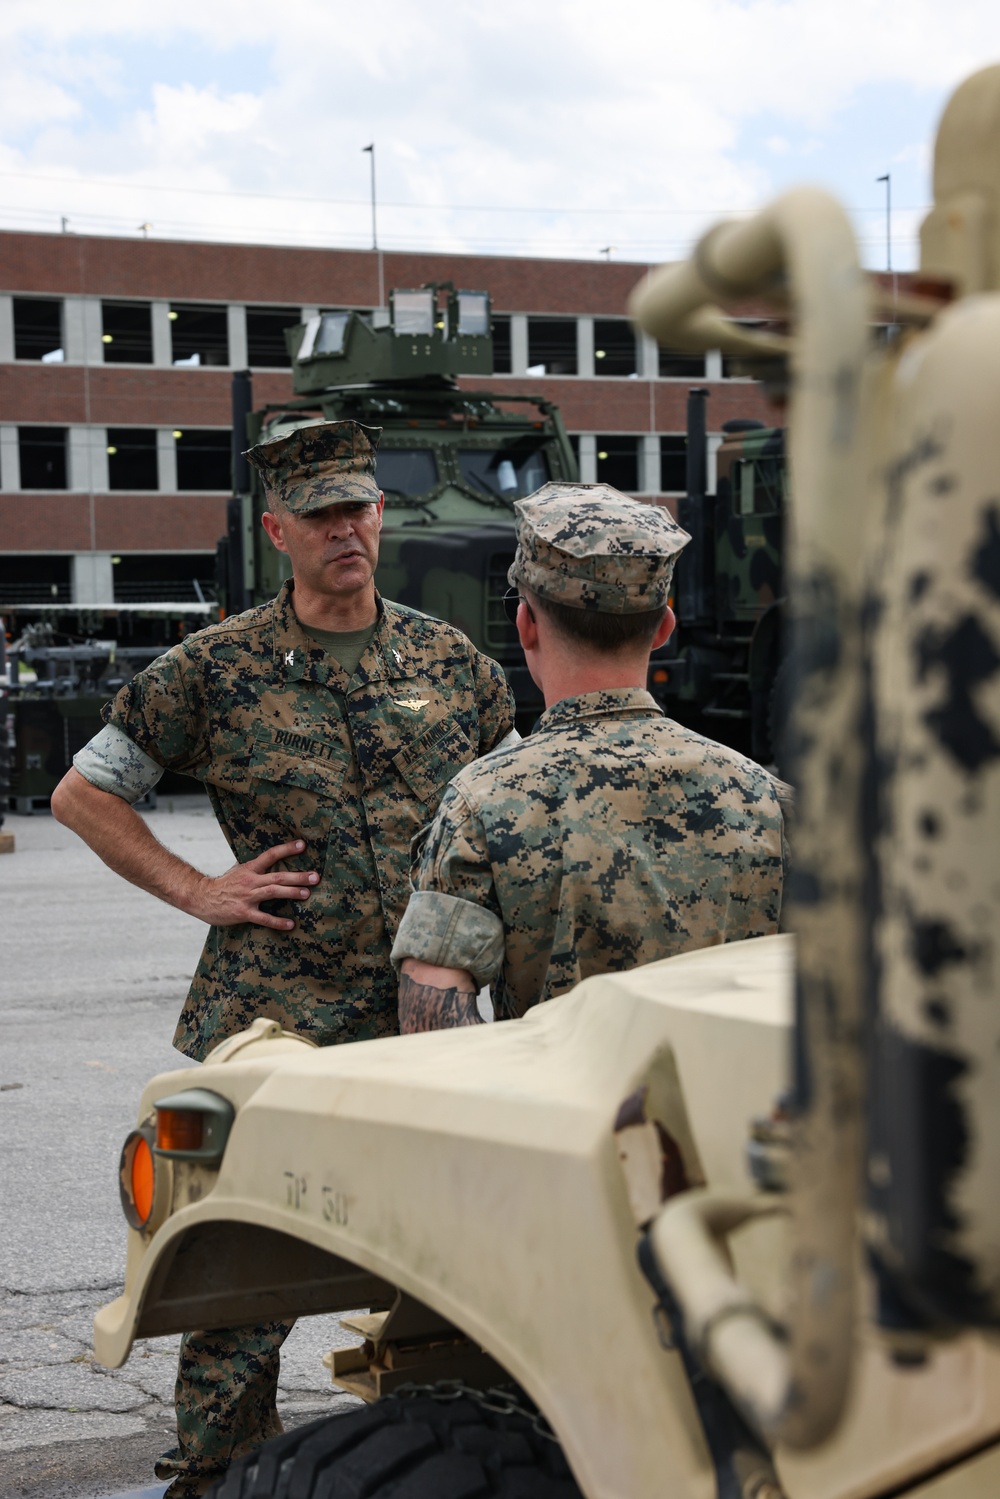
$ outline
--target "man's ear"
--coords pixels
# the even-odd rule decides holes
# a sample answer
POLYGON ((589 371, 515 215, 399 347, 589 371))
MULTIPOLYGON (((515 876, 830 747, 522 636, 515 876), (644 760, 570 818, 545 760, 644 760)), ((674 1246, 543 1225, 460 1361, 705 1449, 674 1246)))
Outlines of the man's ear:
POLYGON ((287 546, 284 539, 282 526, 280 518, 272 512, 264 511, 261 517, 262 525, 276 549, 283 552, 287 552, 287 546))
POLYGON ((665 644, 672 634, 676 625, 676 618, 672 609, 668 605, 663 620, 651 642, 650 651, 655 650, 665 644))
POLYGON ((526 653, 531 650, 537 649, 539 640, 537 621, 534 611, 530 609, 526 602, 522 599, 519 605, 516 618, 516 626, 522 650, 526 653))

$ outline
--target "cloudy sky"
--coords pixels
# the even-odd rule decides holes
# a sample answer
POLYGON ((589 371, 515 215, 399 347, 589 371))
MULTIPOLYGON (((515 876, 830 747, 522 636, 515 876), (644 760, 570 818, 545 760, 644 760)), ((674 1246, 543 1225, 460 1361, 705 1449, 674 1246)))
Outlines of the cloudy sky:
POLYGON ((834 189, 854 215, 865 262, 880 267, 886 258, 884 172, 892 175, 894 265, 913 264, 915 227, 929 200, 929 148, 939 111, 955 83, 978 67, 1000 60, 1000 7, 995 0, 360 0, 90 0, 0 0, 0 227, 73 231, 155 236, 358 247, 372 244, 368 143, 376 143, 379 240, 384 247, 659 261, 683 254, 699 230, 722 214, 742 214, 789 184, 810 179, 834 189))

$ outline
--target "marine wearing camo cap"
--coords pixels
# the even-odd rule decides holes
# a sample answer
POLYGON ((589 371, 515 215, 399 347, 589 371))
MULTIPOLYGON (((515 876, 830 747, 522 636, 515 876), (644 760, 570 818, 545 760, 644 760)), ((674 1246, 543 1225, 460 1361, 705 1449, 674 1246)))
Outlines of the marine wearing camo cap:
MULTIPOLYGON (((779 927, 785 857, 783 802, 788 791, 757 764, 672 722, 642 685, 650 643, 663 634, 640 634, 630 653, 607 655, 575 636, 571 667, 555 653, 560 633, 536 629, 531 654, 542 680, 559 684, 546 692, 546 710, 528 737, 457 771, 432 822, 415 846, 414 889, 391 951, 396 966, 411 958, 431 968, 402 973, 399 1014, 406 1030, 476 1022, 475 991, 489 983, 497 1018, 521 1017, 531 1006, 562 994, 590 975, 626 969, 700 947, 772 933, 779 927), (454 989, 456 972, 469 978, 454 989)), ((609 614, 636 614, 665 606, 674 559, 689 538, 664 510, 629 499, 607 487, 551 483, 518 505, 518 551, 509 575, 511 584, 528 589, 541 601, 609 614)))
POLYGON ((523 586, 539 596, 569 607, 615 614, 638 613, 658 608, 667 602, 675 560, 690 538, 664 508, 628 498, 607 485, 551 482, 515 505, 518 547, 507 577, 512 587, 523 586))
POLYGON ((377 449, 382 430, 348 420, 310 425, 253 447, 244 454, 260 475, 269 499, 293 514, 301 515, 339 503, 379 502, 380 492, 375 476, 377 449))

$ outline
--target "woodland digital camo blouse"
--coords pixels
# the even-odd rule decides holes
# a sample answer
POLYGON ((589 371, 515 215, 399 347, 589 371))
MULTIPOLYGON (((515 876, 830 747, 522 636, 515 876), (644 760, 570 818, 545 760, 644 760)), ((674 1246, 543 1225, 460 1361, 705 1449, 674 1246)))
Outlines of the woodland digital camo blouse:
POLYGON ((274 601, 199 632, 156 660, 121 689, 104 716, 159 765, 201 779, 236 860, 246 862, 279 843, 303 838, 307 848, 283 867, 318 870, 321 877, 306 903, 271 903, 269 910, 294 917, 297 928, 285 933, 250 924, 211 928, 174 1037, 178 1050, 201 1060, 212 1046, 263 1014, 324 1044, 394 1033, 397 1027, 396 979, 389 960, 391 942, 409 894, 410 840, 433 815, 444 787, 458 768, 495 747, 513 728, 513 702, 502 671, 456 628, 409 609, 380 599, 378 628, 351 679, 306 635, 295 616, 287 583, 274 601))
POLYGON ((785 856, 781 799, 789 790, 753 762, 670 721, 645 690, 619 689, 564 699, 545 712, 528 738, 458 772, 420 846, 412 877, 415 889, 392 951, 397 965, 407 956, 469 971, 478 984, 491 983, 497 1015, 516 1016, 593 974, 626 969, 696 948, 772 933, 778 930, 785 856))

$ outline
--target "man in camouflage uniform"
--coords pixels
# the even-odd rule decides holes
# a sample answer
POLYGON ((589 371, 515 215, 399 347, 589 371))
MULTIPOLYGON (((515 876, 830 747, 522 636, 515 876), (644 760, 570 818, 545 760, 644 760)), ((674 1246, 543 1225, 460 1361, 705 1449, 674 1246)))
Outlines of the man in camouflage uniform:
POLYGON ((785 856, 780 785, 758 765, 668 720, 645 689, 650 650, 667 640, 675 622, 667 601, 675 557, 689 538, 664 510, 626 498, 607 487, 551 483, 517 505, 518 548, 508 579, 519 595, 516 623, 531 675, 544 694, 546 710, 528 738, 460 771, 448 788, 414 863, 412 896, 394 943, 393 959, 401 968, 399 999, 401 1030, 477 1023, 476 990, 489 983, 498 1018, 521 1016, 530 1006, 566 992, 589 975, 625 969, 695 948, 777 931, 785 856))
MULTIPOLYGON (((271 509, 262 519, 274 545, 291 556, 293 578, 272 602, 190 636, 133 678, 105 711, 106 726, 79 755, 52 800, 54 814, 75 829, 111 868, 142 888, 210 923, 210 931, 173 1040, 180 1051, 196 1059, 262 1014, 322 1045, 396 1032, 396 981, 388 953, 408 895, 409 842, 432 815, 450 775, 512 734, 513 702, 500 668, 451 625, 380 599, 373 581, 384 500, 374 479, 378 430, 341 422, 310 426, 255 448, 248 455, 265 482, 271 509), (221 878, 209 879, 160 845, 132 806, 168 768, 202 780, 237 864, 221 878)), ((174 1478, 170 1499, 199 1494, 232 1460, 281 1429, 274 1406, 279 1350, 287 1324, 187 1334, 182 1343, 177 1390, 178 1446, 157 1464, 157 1476, 174 1478)))

